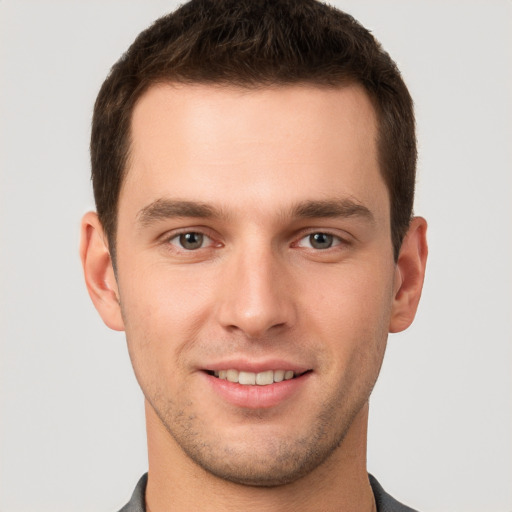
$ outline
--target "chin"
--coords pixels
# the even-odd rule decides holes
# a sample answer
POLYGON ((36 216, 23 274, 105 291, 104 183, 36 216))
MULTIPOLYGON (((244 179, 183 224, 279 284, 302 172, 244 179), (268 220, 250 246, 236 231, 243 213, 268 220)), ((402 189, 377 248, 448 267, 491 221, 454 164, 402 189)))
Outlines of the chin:
POLYGON ((341 448, 348 427, 335 435, 327 429, 325 424, 318 428, 302 433, 301 437, 286 436, 278 437, 271 435, 264 436, 254 439, 252 443, 246 437, 244 441, 236 443, 232 439, 228 442, 219 438, 212 442, 198 445, 190 442, 180 442, 181 448, 192 461, 213 476, 240 485, 256 487, 276 487, 290 484, 305 477, 324 464, 335 452, 341 448))
POLYGON ((291 453, 286 456, 286 460, 276 460, 275 456, 269 456, 264 458, 264 460, 253 460, 242 461, 238 459, 234 462, 225 461, 221 462, 190 457, 203 469, 217 478, 240 485, 256 487, 276 487, 290 484, 304 477, 311 472, 323 462, 328 455, 315 459, 309 456, 303 456, 298 459, 294 457, 298 455, 291 453))

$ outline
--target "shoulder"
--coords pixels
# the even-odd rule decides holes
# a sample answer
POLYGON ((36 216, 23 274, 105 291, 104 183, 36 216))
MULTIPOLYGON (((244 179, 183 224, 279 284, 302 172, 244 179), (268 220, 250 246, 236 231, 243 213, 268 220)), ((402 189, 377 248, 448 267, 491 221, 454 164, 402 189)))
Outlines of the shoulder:
POLYGON ((385 491, 379 483, 376 478, 371 475, 369 475, 370 482, 374 495, 378 512, 418 512, 413 509, 399 502, 391 496, 385 492, 385 491))
POLYGON ((147 482, 147 473, 142 476, 137 484, 129 502, 121 509, 120 508, 119 512, 146 512, 145 503, 145 493, 147 482))

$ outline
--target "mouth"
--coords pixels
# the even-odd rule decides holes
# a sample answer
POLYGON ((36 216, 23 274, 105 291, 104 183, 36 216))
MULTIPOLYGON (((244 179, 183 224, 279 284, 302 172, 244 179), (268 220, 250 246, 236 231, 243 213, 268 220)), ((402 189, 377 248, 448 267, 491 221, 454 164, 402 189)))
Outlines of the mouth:
POLYGON ((308 370, 301 372, 290 370, 279 369, 275 370, 269 370, 258 372, 241 371, 236 369, 227 369, 225 370, 206 370, 206 373, 219 379, 246 386, 266 386, 281 382, 298 378, 312 371, 313 370, 308 370))

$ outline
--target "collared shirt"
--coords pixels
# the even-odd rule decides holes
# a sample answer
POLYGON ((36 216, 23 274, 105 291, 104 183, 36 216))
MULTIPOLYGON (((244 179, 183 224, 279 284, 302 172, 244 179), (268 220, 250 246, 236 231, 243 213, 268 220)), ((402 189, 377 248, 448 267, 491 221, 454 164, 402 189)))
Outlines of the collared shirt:
MULTIPOLYGON (((370 482, 374 495, 378 512, 418 512, 402 504, 386 493, 377 480, 371 475, 369 475, 370 482)), ((141 477, 134 491, 130 500, 119 512, 146 512, 145 503, 145 493, 147 482, 147 473, 141 477)))

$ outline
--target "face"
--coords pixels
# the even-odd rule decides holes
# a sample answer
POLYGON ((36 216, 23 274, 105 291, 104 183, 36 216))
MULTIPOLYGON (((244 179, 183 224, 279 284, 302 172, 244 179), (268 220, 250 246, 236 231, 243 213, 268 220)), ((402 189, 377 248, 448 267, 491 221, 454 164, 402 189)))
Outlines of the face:
POLYGON ((375 113, 366 95, 357 87, 330 89, 300 86, 247 90, 206 86, 158 85, 146 92, 135 108, 132 121, 132 145, 128 172, 119 199, 117 245, 117 289, 132 363, 149 408, 167 432, 170 441, 204 469, 224 479, 251 485, 276 485, 292 481, 316 469, 340 450, 341 442, 365 406, 377 376, 385 349, 397 279, 390 236, 389 197, 378 167, 375 113))

